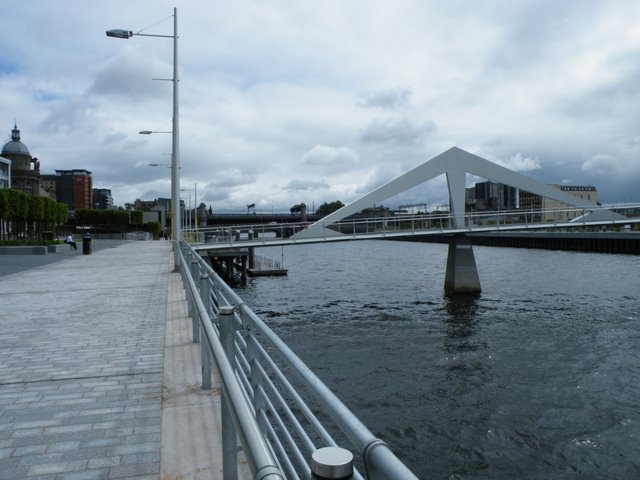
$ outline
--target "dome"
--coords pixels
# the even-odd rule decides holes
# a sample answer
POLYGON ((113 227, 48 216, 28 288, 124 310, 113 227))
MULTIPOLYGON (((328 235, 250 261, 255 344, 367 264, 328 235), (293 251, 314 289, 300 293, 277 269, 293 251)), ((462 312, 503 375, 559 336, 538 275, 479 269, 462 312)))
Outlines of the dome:
POLYGON ((20 131, 21 130, 17 129, 17 123, 12 131, 11 141, 7 142, 4 146, 2 150, 2 155, 5 156, 6 154, 11 155, 20 155, 31 156, 25 144, 20 141, 20 131))

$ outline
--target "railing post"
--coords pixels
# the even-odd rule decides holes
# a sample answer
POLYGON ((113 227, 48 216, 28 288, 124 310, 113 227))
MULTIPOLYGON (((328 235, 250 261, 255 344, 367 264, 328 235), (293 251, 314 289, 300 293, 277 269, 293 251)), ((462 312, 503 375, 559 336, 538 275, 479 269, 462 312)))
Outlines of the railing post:
POLYGON ((201 272, 199 278, 199 287, 201 299, 205 307, 207 314, 207 318, 201 319, 200 325, 201 345, 201 363, 202 385, 202 389, 211 389, 211 353, 208 341, 204 337, 204 329, 201 322, 210 321, 210 315, 211 307, 210 303, 209 276, 206 272, 201 272))
MULTIPOLYGON (((183 265, 181 265, 182 269, 182 274, 183 284, 186 285, 188 284, 188 276, 190 275, 191 269, 190 265, 191 265, 192 254, 189 250, 185 256, 183 265)), ((188 316, 193 319, 194 315, 194 309, 193 300, 189 290, 186 288, 187 312, 188 316)))
POLYGON ((312 480, 349 480, 353 478, 353 456, 351 452, 345 449, 338 447, 325 447, 317 450, 312 453, 311 464, 312 480))
MULTIPOLYGON (((192 321, 192 330, 193 342, 200 342, 200 328, 198 316, 196 313, 197 309, 195 307, 195 301, 192 297, 191 302, 191 311, 190 313, 192 321)), ((197 259, 192 258, 191 263, 191 275, 194 281, 198 278, 199 272, 199 268, 197 259)))
MULTIPOLYGON (((223 394, 221 400, 222 453, 223 461, 223 480, 236 480, 238 477, 237 470, 237 434, 227 402, 225 395, 223 394)), ((234 349, 234 333, 235 329, 234 320, 234 314, 235 308, 232 306, 223 306, 219 308, 219 319, 220 339, 226 355, 232 367, 235 369, 234 349)))

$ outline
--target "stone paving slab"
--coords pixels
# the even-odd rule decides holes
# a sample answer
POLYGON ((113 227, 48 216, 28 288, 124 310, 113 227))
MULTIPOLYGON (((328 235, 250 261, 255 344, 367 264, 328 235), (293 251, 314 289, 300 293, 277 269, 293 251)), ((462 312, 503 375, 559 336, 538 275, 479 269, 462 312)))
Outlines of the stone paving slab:
POLYGON ((167 242, 131 242, 85 255, 74 255, 57 262, 0 277, 0 479, 68 480, 126 478, 159 478, 162 407, 163 356, 170 252, 167 242))
MULTIPOLYGON (((161 467, 161 479, 166 480, 209 480, 222 478, 221 422, 220 415, 221 392, 219 381, 214 373, 212 380, 212 388, 208 390, 201 389, 202 381, 200 344, 192 342, 192 323, 187 311, 186 298, 180 274, 171 272, 169 280, 165 345, 162 416, 161 467)), ((238 454, 238 478, 246 480, 253 478, 243 454, 238 454)))

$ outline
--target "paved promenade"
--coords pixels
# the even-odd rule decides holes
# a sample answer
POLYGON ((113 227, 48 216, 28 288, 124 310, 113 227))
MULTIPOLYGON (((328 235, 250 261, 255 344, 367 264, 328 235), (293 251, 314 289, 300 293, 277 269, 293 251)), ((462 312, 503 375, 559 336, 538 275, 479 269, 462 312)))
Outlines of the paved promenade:
POLYGON ((81 250, 46 255, 47 259, 20 256, 29 269, 21 269, 15 255, 2 271, 4 258, 0 258, 0 479, 77 480, 124 478, 149 479, 221 479, 219 452, 219 388, 204 392, 199 386, 199 346, 190 342, 190 328, 179 274, 172 272, 172 256, 168 243, 163 241, 98 243, 102 246, 90 255, 83 255, 81 250))

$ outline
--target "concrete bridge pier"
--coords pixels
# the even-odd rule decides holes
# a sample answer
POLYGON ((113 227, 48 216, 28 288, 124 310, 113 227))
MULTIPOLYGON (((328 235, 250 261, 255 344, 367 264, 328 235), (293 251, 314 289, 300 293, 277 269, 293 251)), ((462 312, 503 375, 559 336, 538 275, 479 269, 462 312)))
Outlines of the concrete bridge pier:
POLYGON ((476 266, 475 259, 470 239, 465 235, 456 235, 451 237, 449 244, 444 288, 446 293, 478 293, 482 290, 476 266))

